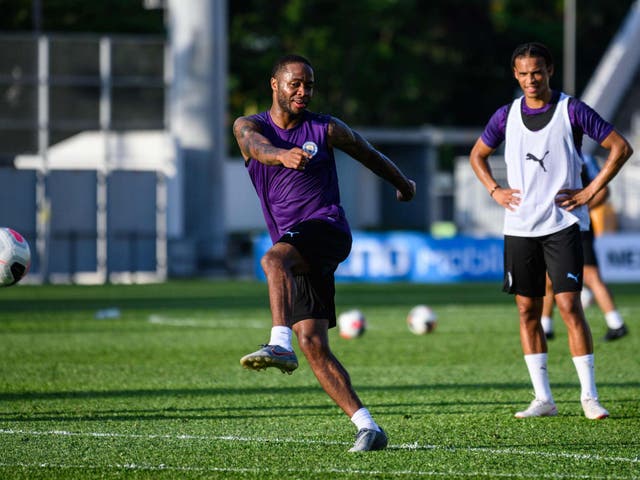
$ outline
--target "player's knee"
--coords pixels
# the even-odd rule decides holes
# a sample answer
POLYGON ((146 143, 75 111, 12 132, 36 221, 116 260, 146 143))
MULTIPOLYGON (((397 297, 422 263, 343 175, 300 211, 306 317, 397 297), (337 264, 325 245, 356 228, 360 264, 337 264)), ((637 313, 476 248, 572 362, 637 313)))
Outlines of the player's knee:
POLYGON ((534 322, 539 318, 539 313, 541 310, 541 302, 540 304, 530 301, 521 301, 517 303, 518 312, 521 322, 525 323, 534 322))
POLYGON ((268 251, 261 259, 260 263, 263 270, 267 275, 271 272, 284 270, 284 264, 281 256, 268 251))
POLYGON ((313 356, 324 355, 328 354, 328 345, 323 340, 320 336, 314 335, 299 335, 298 338, 299 347, 306 356, 313 356))
POLYGON ((582 309, 580 299, 580 295, 576 293, 571 295, 556 295, 556 304, 558 308, 559 312, 563 318, 566 316, 579 316, 582 309))

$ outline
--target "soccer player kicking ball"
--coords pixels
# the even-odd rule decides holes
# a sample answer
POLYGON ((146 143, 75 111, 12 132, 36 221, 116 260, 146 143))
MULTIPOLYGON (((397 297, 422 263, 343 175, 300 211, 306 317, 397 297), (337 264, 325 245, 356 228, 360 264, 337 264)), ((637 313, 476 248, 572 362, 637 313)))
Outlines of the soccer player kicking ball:
POLYGON ((527 43, 517 47, 511 57, 511 69, 524 95, 495 111, 470 154, 470 163, 476 175, 493 199, 505 209, 504 228, 504 291, 514 295, 519 314, 521 345, 536 397, 526 409, 515 414, 516 418, 552 416, 558 413, 550 388, 547 370, 547 345, 540 319, 547 271, 551 280, 558 310, 567 327, 570 350, 581 386, 581 403, 586 417, 590 419, 604 419, 610 414, 599 402, 594 373, 593 339, 579 298, 583 283, 583 255, 580 230, 589 229, 588 202, 611 181, 632 153, 629 143, 592 109, 582 102, 550 87, 554 66, 550 51, 541 43, 527 43), (581 145, 585 133, 609 151, 601 172, 583 189, 580 175, 582 166, 581 145), (497 183, 490 170, 488 158, 504 140, 508 185, 502 186, 497 183))
POLYGON ((352 240, 349 226, 340 203, 334 149, 339 148, 397 188, 397 200, 410 201, 415 194, 415 183, 407 178, 392 161, 372 147, 363 137, 335 117, 313 113, 307 110, 314 88, 314 71, 308 60, 298 55, 289 55, 282 58, 274 65, 271 78, 272 104, 269 110, 259 114, 238 118, 234 123, 234 133, 251 179, 258 195, 273 245, 260 261, 266 275, 272 318, 271 338, 268 344, 241 359, 242 367, 257 370, 274 367, 290 374, 299 364, 292 346, 292 330, 297 335, 299 345, 323 389, 350 418, 357 428, 356 441, 350 451, 380 450, 387 446, 387 438, 353 390, 348 373, 329 349, 328 329, 336 325, 334 271, 350 252, 352 240))

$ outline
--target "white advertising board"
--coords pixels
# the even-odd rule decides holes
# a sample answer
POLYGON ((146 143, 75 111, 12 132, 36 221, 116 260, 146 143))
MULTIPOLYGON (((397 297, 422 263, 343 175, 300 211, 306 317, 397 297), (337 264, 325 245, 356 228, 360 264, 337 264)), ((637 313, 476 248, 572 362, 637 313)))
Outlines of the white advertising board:
POLYGON ((605 234, 595 238, 595 247, 602 278, 608 282, 640 282, 640 233, 618 233, 614 234, 605 234))

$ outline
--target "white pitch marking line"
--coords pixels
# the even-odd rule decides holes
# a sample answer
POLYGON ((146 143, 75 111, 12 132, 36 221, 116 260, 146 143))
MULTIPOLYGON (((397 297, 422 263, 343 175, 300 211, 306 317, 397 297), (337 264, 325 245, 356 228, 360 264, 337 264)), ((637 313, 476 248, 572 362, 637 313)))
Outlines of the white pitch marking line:
MULTIPOLYGON (((39 431, 4 429, 0 429, 0 435, 67 436, 74 436, 104 438, 176 439, 184 440, 225 441, 233 442, 276 443, 281 443, 333 445, 352 445, 348 442, 312 440, 307 439, 267 438, 260 437, 220 436, 177 435, 161 434, 126 434, 107 432, 75 432, 59 430, 49 431, 39 431)), ((625 457, 611 457, 589 454, 562 452, 548 452, 516 449, 510 448, 466 447, 455 447, 439 445, 420 445, 416 442, 411 444, 390 445, 386 448, 393 450, 440 450, 454 452, 472 452, 509 455, 531 455, 562 458, 570 458, 576 460, 588 460, 631 463, 640 463, 640 457, 629 458, 625 457)))
POLYGON ((173 318, 161 315, 153 314, 148 317, 148 322, 154 324, 181 327, 195 327, 218 328, 248 328, 257 329, 268 328, 268 324, 257 320, 251 321, 241 321, 230 319, 217 319, 213 318, 205 319, 198 319, 190 317, 184 318, 173 318))

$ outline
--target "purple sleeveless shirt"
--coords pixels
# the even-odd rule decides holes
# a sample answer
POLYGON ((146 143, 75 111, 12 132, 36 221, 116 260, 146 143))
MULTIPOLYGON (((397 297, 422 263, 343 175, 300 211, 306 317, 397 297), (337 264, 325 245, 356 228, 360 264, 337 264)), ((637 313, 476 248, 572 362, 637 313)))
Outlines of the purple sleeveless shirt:
POLYGON ((300 124, 292 129, 284 130, 275 125, 268 111, 249 117, 261 126, 261 132, 275 147, 287 149, 298 147, 311 152, 316 151, 304 170, 296 170, 280 166, 268 166, 251 158, 245 164, 260 201, 265 219, 271 238, 274 243, 293 226, 306 220, 324 220, 350 235, 350 230, 340 200, 338 180, 333 150, 327 144, 327 129, 331 117, 306 111, 300 124))

